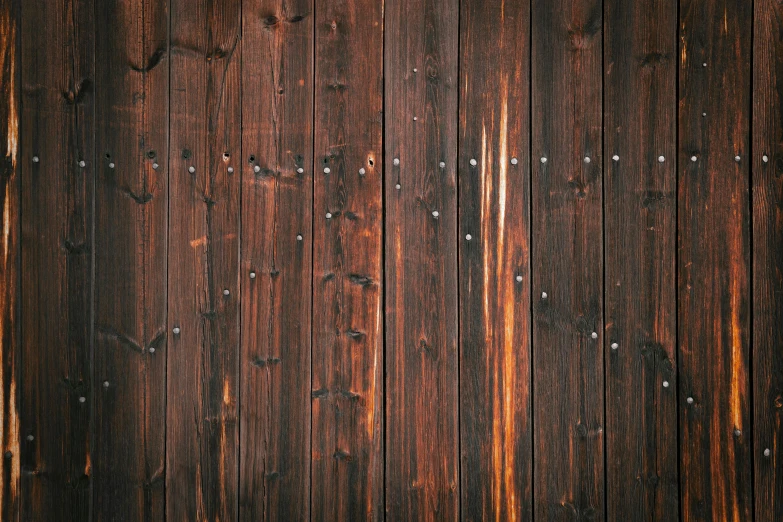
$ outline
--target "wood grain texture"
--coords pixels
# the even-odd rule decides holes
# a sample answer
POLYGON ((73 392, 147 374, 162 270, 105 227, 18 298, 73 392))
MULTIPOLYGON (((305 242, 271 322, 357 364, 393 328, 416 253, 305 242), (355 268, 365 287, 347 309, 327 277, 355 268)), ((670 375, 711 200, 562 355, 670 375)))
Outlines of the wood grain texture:
POLYGON ((167 347, 166 320, 167 211, 168 207, 168 95, 169 91, 168 2, 161 0, 135 0, 129 3, 97 2, 95 25, 96 47, 95 254, 94 331, 95 449, 91 465, 94 469, 93 514, 94 520, 160 520, 164 517, 165 389, 167 347))
POLYGON ((318 1, 315 8, 316 71, 315 76, 315 118, 314 229, 312 401, 312 519, 317 520, 384 520, 383 480, 383 317, 382 313, 383 279, 382 254, 383 232, 382 171, 383 93, 383 0, 318 1))
POLYGON ((20 84, 20 62, 19 27, 20 2, 7 0, 0 5, 0 121, 5 122, 0 127, 0 225, 0 303, 0 451, 3 455, 0 473, 0 519, 9 522, 18 520, 20 513, 20 471, 19 396, 18 389, 20 364, 18 306, 19 301, 20 251, 20 178, 17 158, 19 150, 20 84))
POLYGON ((535 0, 532 4, 532 244, 534 435, 534 505, 537 520, 604 519, 604 426, 602 234, 602 153, 601 147, 602 3, 596 0, 535 0))
POLYGON ((754 4, 752 102, 752 230, 753 234, 752 269, 752 329, 753 416, 754 437, 753 442, 755 517, 757 521, 783 519, 783 430, 781 415, 783 404, 783 274, 783 132, 783 4, 769 0, 756 0, 754 4))
POLYGON ((240 520, 306 520, 310 518, 311 331, 313 163, 313 48, 314 21, 312 0, 248 0, 243 2, 243 53, 242 84, 244 93, 242 105, 242 196, 241 279, 243 286, 241 324, 240 520))
POLYGON ((90 337, 92 225, 94 154, 94 30, 92 1, 23 1, 21 11, 22 94, 21 143, 26 144, 19 157, 21 171, 21 284, 24 289, 20 302, 22 354, 20 421, 23 440, 21 451, 22 520, 86 520, 89 514, 91 477, 90 402, 78 399, 91 396, 91 348, 90 337))
POLYGON ((467 0, 461 2, 460 61, 459 209, 460 367, 461 483, 462 520, 532 520, 532 444, 531 405, 530 214, 530 112, 529 108, 530 4, 518 2, 467 0))
POLYGON ((386 372, 386 517, 391 520, 455 520, 459 515, 458 349, 456 149, 457 145, 458 59, 458 2, 454 0, 389 0, 386 5, 385 72, 385 168, 386 372))
POLYGON ((678 231, 678 307, 681 446, 680 451, 682 520, 750 520, 752 513, 751 484, 751 432, 748 376, 750 329, 749 278, 750 267, 749 176, 750 47, 752 3, 738 0, 680 0, 679 140, 678 231))
POLYGON ((241 0, 232 0, 215 3, 208 1, 173 0, 171 4, 171 52, 170 167, 168 297, 168 325, 171 347, 167 360, 167 427, 166 520, 233 520, 237 517, 238 500, 237 481, 238 435, 239 282, 241 154, 241 0))
POLYGON ((616 521, 675 520, 679 517, 678 505, 676 357, 676 282, 675 275, 676 243, 677 1, 645 0, 632 2, 609 0, 605 3, 604 77, 605 238, 605 283, 607 336, 605 340, 606 384, 607 519, 616 521))

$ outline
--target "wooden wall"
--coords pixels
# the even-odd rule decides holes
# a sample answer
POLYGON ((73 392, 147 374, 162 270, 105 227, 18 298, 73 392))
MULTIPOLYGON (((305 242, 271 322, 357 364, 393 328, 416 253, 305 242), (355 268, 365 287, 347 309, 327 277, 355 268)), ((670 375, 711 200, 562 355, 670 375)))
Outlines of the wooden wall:
POLYGON ((312 520, 771 521, 783 519, 783 9, 773 0, 1 0, 0 5, 0 459, 0 517, 3 521, 110 520, 312 520))

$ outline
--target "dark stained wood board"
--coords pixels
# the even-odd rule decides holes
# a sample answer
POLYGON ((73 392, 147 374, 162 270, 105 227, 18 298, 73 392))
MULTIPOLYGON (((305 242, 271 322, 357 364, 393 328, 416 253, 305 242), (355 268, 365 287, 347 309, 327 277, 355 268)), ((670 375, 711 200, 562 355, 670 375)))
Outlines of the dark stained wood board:
POLYGON ((386 363, 386 517, 390 520, 455 520, 459 515, 458 347, 457 268, 457 203, 458 29, 459 7, 457 0, 390 0, 385 4, 384 89, 385 142, 384 146, 386 363))
POLYGON ((545 520, 604 519, 604 458, 603 291, 601 87, 603 3, 595 0, 539 0, 532 2, 532 116, 532 241, 534 504, 536 517, 545 520))
POLYGON ((733 0, 680 1, 678 192, 678 304, 681 503, 682 520, 749 520, 752 515, 751 481, 750 340, 750 214, 749 174, 750 168, 750 76, 752 3, 733 0))
POLYGON ((240 189, 243 166, 241 147, 241 0, 219 2, 178 0, 171 1, 171 81, 169 179, 168 335, 170 340, 167 361, 167 427, 166 520, 230 520, 236 518, 238 506, 238 395, 239 317, 240 189))
POLYGON ((135 0, 122 6, 113 2, 95 2, 95 52, 96 144, 94 160, 95 208, 94 241, 94 366, 92 387, 94 411, 93 492, 93 519, 151 520, 164 518, 166 363, 169 345, 166 329, 167 287, 167 218, 169 202, 168 127, 169 63, 167 2, 160 0, 135 0))
POLYGON ((22 361, 20 391, 21 479, 21 520, 86 520, 90 513, 91 469, 91 356, 92 237, 94 152, 94 5, 92 1, 34 0, 22 2, 20 24, 22 109, 20 125, 20 142, 25 145, 18 153, 21 181, 21 280, 20 313, 22 361))
POLYGON ((383 0, 316 1, 315 37, 316 44, 314 137, 315 149, 313 224, 312 464, 312 518, 316 520, 384 520, 383 388, 383 207, 382 192, 383 170, 383 0))
POLYGON ((461 2, 459 124, 459 258, 461 477, 462 516, 463 520, 532 520, 532 440, 531 407, 530 194, 530 112, 529 107, 530 5, 525 3, 507 3, 501 0, 465 0, 461 2))
POLYGON ((241 206, 242 210, 240 284, 242 288, 240 372, 240 395, 239 520, 307 520, 310 515, 311 324, 312 260, 313 159, 314 9, 312 0, 245 0, 242 9, 243 88, 242 113, 241 206))
POLYGON ((677 226, 676 168, 677 80, 677 2, 673 0, 628 2, 611 0, 604 3, 604 89, 605 257, 606 335, 604 342, 606 381, 606 449, 607 521, 677 520, 678 515, 678 431, 676 373, 676 283, 675 274, 677 226))
POLYGON ((753 448, 755 515, 757 521, 783 519, 783 429, 780 412, 783 407, 783 276, 783 143, 783 29, 783 5, 769 0, 755 0, 754 7, 752 73, 752 145, 751 149, 752 211, 752 338, 753 448))

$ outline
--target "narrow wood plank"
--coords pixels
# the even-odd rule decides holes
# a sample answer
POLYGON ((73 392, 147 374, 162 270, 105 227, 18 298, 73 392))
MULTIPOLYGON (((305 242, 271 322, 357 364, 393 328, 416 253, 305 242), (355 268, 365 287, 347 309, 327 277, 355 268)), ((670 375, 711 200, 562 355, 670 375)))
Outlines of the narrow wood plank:
POLYGON ((243 3, 242 134, 242 244, 240 280, 243 286, 241 325, 240 520, 308 520, 310 515, 310 459, 312 232, 313 106, 313 5, 311 0, 248 0, 243 3))
POLYGON ((607 519, 619 521, 675 520, 679 517, 678 496, 676 361, 676 240, 677 0, 642 0, 635 2, 608 0, 604 3, 605 23, 604 69, 605 79, 604 123, 605 191, 605 283, 607 336, 605 340, 606 384, 607 519))
POLYGON ((531 338, 530 281, 530 119, 529 94, 530 54, 530 3, 521 2, 464 0, 461 4, 460 41, 460 94, 459 189, 460 389, 462 519, 469 520, 532 520, 532 447, 530 357, 531 338))
POLYGON ((239 344, 239 214, 241 171, 241 0, 219 2, 174 0, 171 5, 171 64, 169 244, 168 325, 172 341, 167 368, 167 388, 166 519, 171 520, 231 520, 237 518, 237 464, 238 448, 237 391, 239 344))
POLYGON ((22 489, 22 520, 86 520, 89 514, 91 473, 90 438, 91 357, 90 338, 92 223, 94 156, 94 44, 93 1, 35 0, 21 2, 22 94, 21 143, 25 144, 20 157, 22 225, 21 238, 21 337, 23 358, 21 379, 22 489))
POLYGON ((750 72, 752 3, 739 0, 680 0, 679 140, 678 231, 678 307, 681 445, 680 451, 682 520, 750 520, 752 515, 751 434, 748 375, 750 330, 749 277, 750 266, 749 153, 750 72))
POLYGON ((386 369, 386 517, 390 520, 455 520, 459 515, 458 441, 458 361, 456 156, 458 112, 458 0, 389 0, 386 6, 385 71, 385 169, 386 369))
POLYGON ((783 519, 783 430, 780 413, 783 404, 783 273, 783 152, 783 4, 769 0, 755 0, 754 5, 753 43, 752 174, 752 224, 753 236, 752 269, 753 373, 754 437, 753 441, 755 516, 756 521, 783 519))
POLYGON ((19 121, 20 111, 20 65, 19 25, 20 1, 4 1, 0 7, 0 121, 5 122, 0 128, 0 206, 0 253, 0 450, 3 454, 2 467, 0 474, 0 519, 7 521, 19 520, 20 510, 20 461, 18 376, 20 367, 18 304, 19 300, 20 250, 19 240, 20 224, 20 178, 18 174, 19 121))
POLYGON ((93 515, 96 520, 161 520, 164 516, 165 380, 167 350, 166 321, 166 287, 168 179, 168 2, 164 0, 136 0, 126 3, 96 2, 96 38, 96 130, 94 350, 95 428, 93 515))
POLYGON ((383 386, 382 235, 383 29, 383 0, 319 1, 316 6, 316 36, 315 117, 314 232, 312 402, 312 518, 316 520, 384 520, 383 489, 383 386))
POLYGON ((604 519, 604 424, 602 234, 602 152, 601 148, 602 94, 602 2, 595 0, 535 0, 532 5, 532 247, 534 431, 534 502, 536 517, 542 520, 604 519))

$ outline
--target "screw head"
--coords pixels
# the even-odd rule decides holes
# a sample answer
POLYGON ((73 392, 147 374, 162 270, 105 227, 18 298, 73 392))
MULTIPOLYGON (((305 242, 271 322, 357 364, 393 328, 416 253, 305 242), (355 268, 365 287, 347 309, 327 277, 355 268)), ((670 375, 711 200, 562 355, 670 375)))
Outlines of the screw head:
POLYGON ((259 165, 255 165, 253 169, 253 170, 255 173, 259 173, 261 171, 261 167, 259 165))
POLYGON ((298 241, 302 241, 303 240, 303 236, 301 234, 297 234, 296 238, 298 241))
POLYGON ((664 388, 668 388, 669 386, 669 382, 667 381, 663 381, 663 386, 664 388))
POLYGON ((225 296, 229 296, 230 294, 230 290, 228 289, 224 289, 223 291, 223 295, 225 296))
POLYGON ((108 165, 108 166, 110 169, 114 169, 115 167, 115 163, 111 162, 108 165))
POLYGON ((80 403, 84 403, 86 402, 86 398, 84 396, 80 396, 79 399, 78 399, 80 403))
POLYGON ((662 154, 661 156, 658 156, 658 162, 661 163, 665 162, 665 158, 662 154))
POLYGON ((394 166, 398 166, 400 165, 400 161, 399 158, 394 158, 393 160, 393 164, 394 166))
POLYGON ((432 211, 432 216, 436 218, 440 217, 439 216, 439 212, 436 210, 434 211, 432 211))
POLYGON ((327 212, 325 216, 327 220, 332 218, 332 214, 328 212, 327 212))
POLYGON ((300 166, 297 170, 298 173, 300 174, 304 173, 304 169, 301 167, 300 166))
POLYGON ((694 156, 690 156, 692 157, 690 158, 692 162, 696 162, 697 160, 697 156, 693 155, 694 156))
POLYGON ((477 164, 477 160, 475 159, 471 159, 470 161, 470 165, 472 166, 476 166, 477 164))
POLYGON ((686 401, 688 404, 692 404, 694 403, 694 399, 691 397, 687 397, 686 401))
POLYGON ((767 155, 763 155, 762 159, 764 163, 766 163, 770 160, 769 159, 767 155))
POLYGON ((38 156, 36 155, 32 157, 32 161, 35 163, 38 163, 40 160, 38 156))
POLYGON ((177 326, 175 326, 172 331, 176 335, 180 334, 181 328, 177 326))
POLYGON ((195 173, 195 169, 196 170, 194 166, 190 166, 188 169, 189 172, 191 173, 195 173))
POLYGON ((361 176, 365 175, 366 172, 364 168, 362 168, 364 167, 360 168, 358 172, 361 176))
POLYGON ((472 235, 470 234, 466 234, 465 239, 469 241, 472 240, 472 235))
POLYGON ((256 277, 256 273, 253 271, 252 270, 249 274, 250 279, 255 279, 256 277))
POLYGON ((597 332, 592 332, 591 337, 593 339, 597 339, 598 337, 598 336, 597 332))
POLYGON ((769 448, 766 448, 763 453, 765 457, 769 457, 771 453, 769 448))
POLYGON ((619 348, 619 344, 615 342, 614 341, 611 345, 611 347, 613 350, 617 350, 619 348))
POLYGON ((445 168, 446 165, 445 162, 441 161, 439 164, 440 168, 445 168))
POLYGON ((512 157, 510 161, 511 164, 513 165, 517 165, 518 161, 519 160, 515 157, 512 157))
POLYGON ((619 155, 616 155, 616 154, 611 158, 615 161, 619 161, 619 155))

